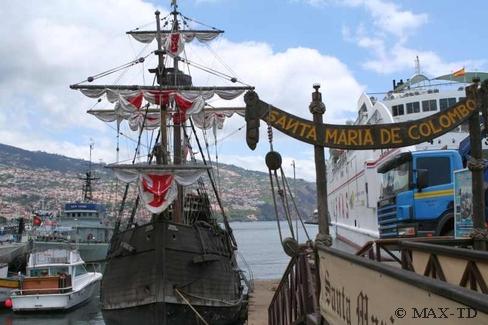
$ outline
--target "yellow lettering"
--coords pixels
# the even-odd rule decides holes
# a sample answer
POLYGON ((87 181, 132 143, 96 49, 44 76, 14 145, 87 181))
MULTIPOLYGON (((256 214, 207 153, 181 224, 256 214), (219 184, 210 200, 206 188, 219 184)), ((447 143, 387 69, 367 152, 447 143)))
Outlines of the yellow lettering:
POLYGON ((454 124, 458 121, 457 120, 461 119, 460 115, 459 114, 456 110, 451 110, 453 111, 448 111, 447 114, 452 123, 450 124, 454 124))
POLYGON ((357 145, 356 139, 358 138, 358 130, 351 129, 347 131, 348 135, 348 141, 347 141, 349 145, 353 145, 351 144, 357 145))
POLYGON ((269 122, 272 123, 276 121, 279 115, 280 114, 276 111, 271 111, 269 115, 269 122))
POLYGON ((476 107, 476 102, 474 100, 470 99, 468 99, 465 104, 467 108, 471 111, 474 111, 476 107))
POLYGON ((278 125, 282 127, 284 129, 285 129, 286 121, 286 117, 284 114, 283 116, 279 118, 276 122, 276 125, 278 125))
POLYGON ((444 128, 449 128, 451 125, 452 124, 450 119, 445 115, 441 115, 439 118, 439 124, 444 128))
POLYGON ((337 142, 339 144, 348 144, 347 142, 347 138, 346 133, 344 129, 341 129, 340 132, 339 138, 337 142))
POLYGON ((442 131, 442 129, 438 128, 436 128, 432 120, 431 120, 427 122, 429 123, 427 124, 429 124, 431 129, 433 132, 433 134, 435 134, 442 131))
POLYGON ((301 137, 304 137, 305 134, 310 127, 311 126, 304 123, 300 123, 300 125, 302 128, 300 134, 301 137))
POLYGON ((420 138, 420 136, 418 134, 418 130, 417 130, 414 135, 414 130, 418 129, 418 125, 413 125, 409 127, 407 133, 408 131, 408 135, 410 138, 415 140, 420 138))
POLYGON ((325 131, 325 143, 336 143, 337 141, 337 129, 331 129, 327 128, 325 131))
POLYGON ((459 105, 457 109, 460 113, 462 117, 466 117, 467 116, 471 113, 470 112, 466 107, 465 105, 459 105))
POLYGON ((397 144, 402 143, 399 132, 400 132, 400 128, 392 128, 391 131, 391 135, 392 143, 397 144))
POLYGON ((371 131, 370 129, 366 129, 365 131, 363 145, 371 145, 375 144, 373 142, 371 131))
POLYGON ((380 134, 381 144, 386 144, 390 143, 391 139, 391 137, 390 133, 388 129, 380 129, 380 134))
POLYGON ((421 136, 426 137, 430 135, 431 135, 431 131, 428 124, 426 123, 421 123, 419 127, 419 131, 421 136))
POLYGON ((310 129, 310 130, 306 136, 308 138, 312 140, 316 141, 316 130, 314 126, 313 125, 310 129))
POLYGON ((298 121, 291 118, 288 121, 287 126, 286 124, 285 130, 288 130, 293 129, 292 133, 296 133, 296 130, 298 126, 298 121))

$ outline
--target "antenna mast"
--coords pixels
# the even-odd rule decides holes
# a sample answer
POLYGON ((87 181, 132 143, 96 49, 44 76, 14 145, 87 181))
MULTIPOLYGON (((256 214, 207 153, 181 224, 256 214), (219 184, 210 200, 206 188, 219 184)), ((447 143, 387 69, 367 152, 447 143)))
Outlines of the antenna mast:
POLYGON ((416 75, 420 75, 421 71, 420 70, 420 63, 419 58, 420 57, 416 56, 415 63, 415 71, 416 75))
POLYGON ((85 177, 78 177, 85 182, 82 189, 82 198, 84 202, 94 201, 93 200, 93 195, 91 181, 99 179, 98 177, 93 177, 92 174, 92 151, 94 147, 94 144, 93 139, 90 139, 89 148, 90 148, 89 161, 89 168, 87 173, 86 171, 85 177))

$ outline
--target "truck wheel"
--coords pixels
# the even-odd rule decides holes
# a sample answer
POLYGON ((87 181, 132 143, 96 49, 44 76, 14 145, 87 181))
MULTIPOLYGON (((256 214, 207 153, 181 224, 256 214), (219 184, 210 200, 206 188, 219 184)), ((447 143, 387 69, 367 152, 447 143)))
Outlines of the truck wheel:
POLYGON ((452 229, 448 230, 445 234, 442 235, 445 236, 454 236, 454 229, 452 229))
POLYGON ((442 236, 453 236, 454 234, 454 214, 451 212, 447 212, 441 219, 438 226, 437 235, 442 236))

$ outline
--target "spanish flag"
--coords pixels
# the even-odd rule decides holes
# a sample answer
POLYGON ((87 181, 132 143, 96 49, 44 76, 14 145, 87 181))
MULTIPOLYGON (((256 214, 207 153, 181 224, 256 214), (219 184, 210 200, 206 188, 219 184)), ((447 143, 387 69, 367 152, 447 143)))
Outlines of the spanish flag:
POLYGON ((453 71, 453 76, 456 77, 460 77, 465 75, 465 69, 463 66, 463 68, 454 72, 453 71))

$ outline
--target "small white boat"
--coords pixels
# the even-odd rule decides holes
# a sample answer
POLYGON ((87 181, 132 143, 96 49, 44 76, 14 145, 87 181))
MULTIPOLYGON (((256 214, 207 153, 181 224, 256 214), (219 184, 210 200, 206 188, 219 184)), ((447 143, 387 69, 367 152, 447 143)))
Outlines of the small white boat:
POLYGON ((10 297, 12 291, 19 288, 20 286, 20 281, 18 277, 8 275, 8 264, 4 263, 0 263, 0 303, 3 305, 6 300, 10 297))
POLYGON ((42 252, 35 252, 30 255, 26 271, 27 275, 21 280, 20 289, 14 290, 11 295, 12 309, 16 311, 59 310, 64 310, 72 308, 88 300, 92 295, 98 283, 102 278, 102 274, 98 272, 86 272, 85 263, 81 258, 78 251, 74 250, 58 249, 49 249, 42 252))

